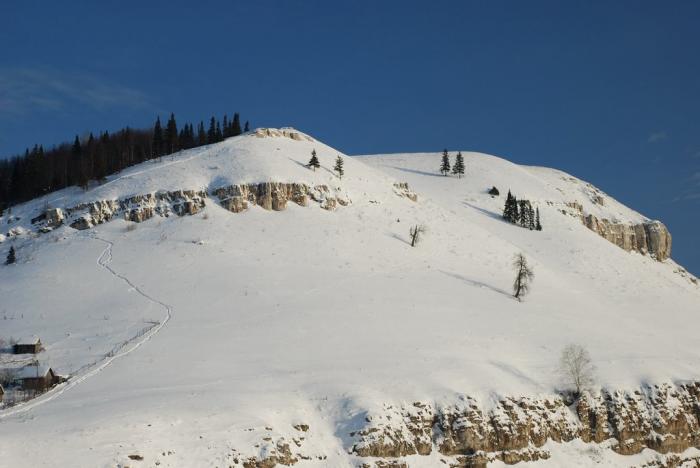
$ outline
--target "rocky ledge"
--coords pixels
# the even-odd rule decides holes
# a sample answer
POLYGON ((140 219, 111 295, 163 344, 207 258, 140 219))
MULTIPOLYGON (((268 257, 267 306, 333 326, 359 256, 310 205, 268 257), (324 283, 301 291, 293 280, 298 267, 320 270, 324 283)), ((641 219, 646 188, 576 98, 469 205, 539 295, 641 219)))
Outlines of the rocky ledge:
MULTIPOLYGON (((584 394, 570 405, 561 397, 535 399, 526 397, 501 399, 491 410, 483 411, 474 399, 465 396, 457 405, 437 407, 428 402, 416 402, 410 405, 396 406, 387 405, 373 414, 365 414, 363 427, 351 433, 352 446, 348 447, 349 452, 360 457, 376 457, 397 462, 388 466, 409 466, 399 458, 411 455, 429 455, 434 451, 453 460, 448 467, 483 467, 495 459, 509 464, 549 458, 549 452, 542 448, 547 441, 567 442, 578 438, 585 442, 600 443, 621 455, 637 454, 647 447, 661 454, 679 453, 691 447, 700 447, 700 382, 686 384, 645 386, 633 392, 605 391, 584 394)), ((677 456, 668 456, 665 460, 675 460, 677 456)), ((676 466, 665 462, 658 466, 676 466)))
POLYGON ((605 219, 601 220, 590 214, 583 217, 584 225, 609 241, 628 251, 636 251, 643 254, 649 254, 659 261, 663 261, 670 257, 672 239, 670 233, 664 224, 659 221, 652 221, 636 224, 615 223, 605 219))
MULTIPOLYGON (((31 221, 37 230, 47 232, 65 223, 78 230, 88 229, 121 216, 126 220, 139 223, 157 215, 166 217, 172 215, 182 216, 196 214, 206 206, 206 200, 211 196, 223 207, 232 212, 237 213, 247 210, 252 206, 259 206, 266 210, 279 211, 285 210, 289 201, 301 206, 307 206, 313 201, 325 210, 335 210, 338 206, 348 206, 352 201, 340 187, 332 188, 326 185, 311 186, 301 183, 264 182, 260 183, 232 185, 215 189, 210 192, 199 190, 160 191, 153 193, 132 196, 122 199, 100 200, 65 208, 48 208, 31 221)), ((394 184, 394 190, 397 195, 416 201, 418 196, 408 188, 407 183, 394 184)))
POLYGON ((672 237, 665 225, 659 221, 649 221, 637 224, 616 222, 605 219, 600 219, 593 215, 584 213, 582 205, 576 202, 566 203, 566 207, 560 210, 563 213, 578 217, 584 225, 602 237, 627 251, 635 251, 645 255, 649 255, 659 261, 663 261, 671 257, 672 237))

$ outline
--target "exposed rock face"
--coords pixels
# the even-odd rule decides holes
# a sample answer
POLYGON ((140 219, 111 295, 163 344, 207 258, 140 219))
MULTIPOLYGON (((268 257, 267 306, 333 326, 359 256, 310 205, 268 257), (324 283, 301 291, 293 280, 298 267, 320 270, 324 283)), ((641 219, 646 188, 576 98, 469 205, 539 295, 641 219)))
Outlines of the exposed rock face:
POLYGON ((78 205, 66 210, 67 217, 77 217, 70 225, 78 230, 87 229, 108 221, 122 214, 127 221, 142 222, 156 215, 167 216, 174 213, 180 216, 187 214, 195 214, 205 205, 206 191, 180 190, 170 192, 164 191, 149 194, 137 195, 120 200, 104 200, 78 205))
POLYGON ((47 210, 45 214, 46 218, 46 222, 49 227, 55 227, 59 226, 64 222, 65 216, 62 209, 58 208, 53 208, 47 210))
MULTIPOLYGON (((672 236, 665 225, 659 221, 650 221, 637 224, 612 222, 607 219, 599 219, 591 214, 585 214, 582 205, 577 202, 568 202, 563 209, 558 210, 562 213, 579 218, 584 225, 604 238, 627 251, 635 251, 645 255, 649 254, 657 260, 663 261, 671 257, 672 236)), ((600 196, 596 196, 592 200, 598 204, 604 204, 604 199, 600 196)), ((552 201, 547 203, 553 205, 552 201)))
POLYGON ((417 402, 410 406, 400 407, 385 406, 378 414, 367 414, 365 427, 350 434, 355 442, 349 449, 354 454, 364 457, 396 458, 411 455, 428 455, 435 449, 442 455, 455 457, 454 467, 481 467, 496 459, 510 464, 522 461, 531 461, 549 457, 549 453, 541 448, 547 441, 564 442, 579 438, 586 442, 598 443, 612 439, 611 449, 622 455, 636 454, 647 448, 663 453, 679 453, 691 447, 700 447, 700 382, 676 386, 666 385, 648 386, 631 393, 605 391, 595 395, 585 393, 573 406, 568 407, 562 398, 534 399, 524 397, 503 399, 490 411, 482 411, 473 399, 466 397, 460 404, 436 409, 429 404, 417 402))
MULTIPOLYGON (((77 205, 66 209, 56 208, 48 209, 32 220, 39 228, 48 231, 65 223, 76 229, 85 230, 123 215, 125 220, 139 223, 157 215, 166 217, 172 214, 180 216, 197 214, 205 205, 208 192, 203 190, 176 190, 137 195, 118 200, 101 200, 77 205)), ((216 189, 211 192, 224 208, 236 214, 246 210, 254 204, 267 210, 278 211, 285 210, 289 201, 293 202, 300 206, 308 206, 310 200, 319 204, 321 208, 331 211, 340 206, 348 206, 352 201, 338 188, 333 190, 326 185, 310 186, 300 183, 263 182, 265 183, 239 184, 216 189)), ((416 201, 418 196, 411 191, 406 183, 394 184, 394 190, 398 195, 416 201)), ((271 134, 297 139, 295 131, 269 129, 271 134)), ((266 133, 268 129, 259 129, 255 131, 266 133)))
POLYGON ((393 183, 394 190, 399 196, 406 197, 412 201, 417 202, 418 197, 416 193, 411 190, 406 182, 393 183))
POLYGON ((285 183, 267 182, 255 184, 239 184, 221 188, 214 190, 213 194, 218 197, 222 206, 230 211, 237 213, 246 210, 251 205, 257 205, 267 210, 281 211, 286 209, 287 202, 291 201, 301 206, 307 206, 310 199, 320 204, 322 208, 329 210, 335 209, 337 205, 345 206, 349 204, 349 200, 338 195, 332 195, 328 187, 323 184, 312 188, 304 184, 292 183, 285 183))
POLYGON ((253 130, 250 135, 260 138, 271 137, 286 137, 295 140, 300 141, 305 140, 310 141, 314 141, 312 138, 294 129, 288 128, 282 128, 278 129, 272 128, 260 128, 253 130))
POLYGON ((600 220, 592 215, 585 215, 582 222, 590 229, 611 242, 628 251, 635 251, 645 254, 649 254, 658 260, 663 261, 671 256, 671 236, 665 225, 658 221, 653 221, 637 224, 612 223, 606 219, 600 220))

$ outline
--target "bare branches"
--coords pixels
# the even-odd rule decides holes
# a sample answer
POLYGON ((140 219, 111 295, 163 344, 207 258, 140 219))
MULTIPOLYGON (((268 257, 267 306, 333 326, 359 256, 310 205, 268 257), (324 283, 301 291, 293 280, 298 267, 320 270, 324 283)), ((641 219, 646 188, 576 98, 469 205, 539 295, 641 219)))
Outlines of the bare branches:
POLYGON ((570 344, 563 349, 560 359, 559 370, 566 385, 574 389, 576 399, 580 396, 581 392, 591 386, 594 380, 594 367, 591 361, 588 351, 580 345, 574 344, 570 344))
POLYGON ((410 228, 411 246, 414 247, 418 244, 422 236, 428 229, 423 225, 415 225, 410 228))
POLYGON ((530 284, 534 278, 534 272, 528 265, 525 257, 521 252, 515 256, 513 266, 516 271, 516 277, 513 285, 514 297, 519 300, 521 297, 529 292, 530 284))

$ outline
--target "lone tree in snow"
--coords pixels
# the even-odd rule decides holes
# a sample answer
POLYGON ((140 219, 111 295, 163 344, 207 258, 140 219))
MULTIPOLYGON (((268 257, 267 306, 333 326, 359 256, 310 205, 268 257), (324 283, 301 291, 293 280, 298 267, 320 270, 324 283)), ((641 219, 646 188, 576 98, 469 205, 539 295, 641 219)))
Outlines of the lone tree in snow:
POLYGON ((307 166, 312 168, 314 171, 321 166, 318 159, 316 153, 315 149, 313 149, 311 154, 312 154, 311 158, 307 166))
POLYGON ((536 208, 535 223, 535 229, 538 231, 542 231, 542 226, 540 221, 540 217, 539 208, 536 208))
POLYGON ((338 175, 341 180, 345 172, 344 171, 343 166, 344 162, 342 158, 338 155, 335 162, 334 170, 338 175))
POLYGON ((16 253, 13 245, 11 247, 6 258, 6 260, 5 264, 7 265, 12 264, 16 262, 16 253))
POLYGON ((581 346, 576 344, 570 344, 563 349, 560 359, 559 370, 566 385, 573 389, 575 398, 579 397, 582 391, 591 386, 594 380, 594 368, 587 350, 581 346))
POLYGON ((516 277, 513 285, 514 297, 520 301, 521 296, 527 294, 531 282, 534 278, 534 273, 527 263, 525 256, 521 252, 515 256, 513 266, 516 271, 516 277))
POLYGON ((421 225, 415 225, 410 228, 411 246, 414 247, 417 245, 421 238, 422 234, 424 234, 426 230, 425 226, 421 225))
POLYGON ((451 166, 450 165, 449 157, 447 149, 445 149, 442 155, 442 159, 440 171, 443 175, 443 176, 447 176, 449 174, 451 166))
POLYGON ((452 173, 458 175, 459 178, 461 178, 465 171, 464 160, 462 155, 459 151, 456 156, 456 159, 454 165, 452 169, 452 173))

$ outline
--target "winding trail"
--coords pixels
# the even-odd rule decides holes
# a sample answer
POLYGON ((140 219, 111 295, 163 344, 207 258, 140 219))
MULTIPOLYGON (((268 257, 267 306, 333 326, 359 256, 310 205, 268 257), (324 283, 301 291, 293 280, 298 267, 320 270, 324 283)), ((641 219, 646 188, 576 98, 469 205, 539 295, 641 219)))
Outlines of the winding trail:
POLYGON ((115 360, 130 354, 158 333, 172 317, 172 306, 165 303, 151 296, 146 293, 125 276, 115 271, 110 265, 113 259, 112 252, 114 243, 93 234, 92 238, 107 244, 95 263, 125 283, 146 299, 164 308, 166 313, 165 317, 150 328, 143 334, 138 335, 116 347, 101 360, 82 368, 66 382, 58 385, 40 396, 21 404, 12 407, 5 411, 0 411, 0 420, 15 415, 26 412, 50 401, 103 370, 115 360))

